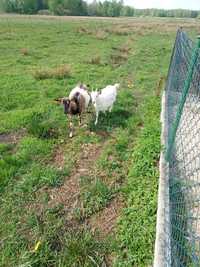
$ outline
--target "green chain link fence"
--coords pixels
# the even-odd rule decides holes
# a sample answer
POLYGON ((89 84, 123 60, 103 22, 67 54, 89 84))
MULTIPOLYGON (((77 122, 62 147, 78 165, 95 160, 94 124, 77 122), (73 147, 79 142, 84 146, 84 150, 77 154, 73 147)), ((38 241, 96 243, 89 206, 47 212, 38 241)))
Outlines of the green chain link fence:
POLYGON ((185 32, 179 29, 177 34, 170 65, 165 92, 166 96, 165 105, 165 121, 168 126, 167 130, 166 159, 168 163, 169 193, 169 242, 165 243, 169 246, 165 266, 181 267, 186 266, 193 267, 200 266, 200 39, 195 43, 189 39, 185 32))

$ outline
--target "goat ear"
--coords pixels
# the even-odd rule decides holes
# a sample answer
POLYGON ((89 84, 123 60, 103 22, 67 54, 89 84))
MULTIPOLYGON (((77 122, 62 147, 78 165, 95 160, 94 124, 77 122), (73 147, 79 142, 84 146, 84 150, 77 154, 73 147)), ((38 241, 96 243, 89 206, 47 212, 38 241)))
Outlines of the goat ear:
POLYGON ((87 90, 88 89, 88 85, 86 85, 83 83, 81 83, 80 86, 81 89, 83 89, 87 90))

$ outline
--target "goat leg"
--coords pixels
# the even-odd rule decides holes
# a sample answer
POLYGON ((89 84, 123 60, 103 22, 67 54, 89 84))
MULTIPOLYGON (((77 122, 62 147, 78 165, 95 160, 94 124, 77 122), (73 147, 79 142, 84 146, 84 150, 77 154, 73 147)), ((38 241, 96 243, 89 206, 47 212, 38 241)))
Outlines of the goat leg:
POLYGON ((79 114, 79 126, 81 126, 82 125, 81 114, 79 114))
POLYGON ((69 116, 69 127, 70 131, 69 136, 71 139, 73 136, 73 125, 71 116, 69 116))
POLYGON ((96 118, 95 125, 97 125, 98 121, 99 112, 96 112, 96 118))

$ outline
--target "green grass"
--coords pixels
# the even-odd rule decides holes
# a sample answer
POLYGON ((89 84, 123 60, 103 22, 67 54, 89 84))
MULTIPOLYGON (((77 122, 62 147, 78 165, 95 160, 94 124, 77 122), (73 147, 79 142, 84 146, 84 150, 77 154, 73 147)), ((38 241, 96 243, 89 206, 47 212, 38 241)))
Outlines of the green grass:
POLYGON ((88 217, 96 212, 97 212, 107 205, 109 202, 113 197, 113 193, 111 189, 104 183, 100 180, 98 179, 92 183, 91 182, 89 183, 84 187, 84 191, 82 193, 83 210, 81 212, 81 217, 88 217))
MULTIPOLYGON (((160 98, 155 96, 156 86, 161 76, 166 76, 176 29, 180 21, 156 20, 138 19, 139 24, 135 24, 136 20, 82 20, 58 20, 6 16, 0 18, 0 134, 18 135, 21 129, 25 129, 25 134, 15 144, 8 141, 0 143, 0 238, 0 266, 60 266, 99 266, 111 256, 113 266, 148 266, 152 265, 155 230, 158 178, 158 161, 160 149, 160 126, 159 122, 160 108, 160 98), (99 124, 94 127, 94 113, 86 114, 84 120, 87 126, 79 129, 77 120, 75 120, 75 135, 73 139, 68 138, 68 122, 61 106, 54 104, 54 99, 66 95, 79 81, 90 85, 90 90, 103 87, 120 81, 121 87, 113 111, 107 114, 100 114, 99 124), (61 202, 55 208, 49 208, 48 203, 52 188, 60 188, 76 170, 79 160, 87 160, 82 158, 84 145, 91 145, 100 147, 99 155, 85 177, 80 179, 80 206, 74 210, 74 218, 69 220, 61 202), (123 195, 124 205, 116 230, 116 238, 106 239, 91 231, 85 220, 106 207, 117 194, 123 195), (64 166, 59 166, 61 159, 55 161, 57 150, 62 150, 64 166), (37 242, 40 246, 34 251, 37 242)), ((187 20, 185 24, 191 27, 191 21, 187 20)))
POLYGON ((127 183, 123 189, 123 192, 127 200, 128 205, 124 210, 119 222, 119 230, 118 234, 119 242, 121 245, 122 250, 120 252, 117 266, 148 266, 152 259, 152 253, 154 244, 152 242, 155 236, 156 211, 157 209, 157 188, 158 166, 160 147, 159 137, 160 135, 160 127, 157 114, 159 114, 160 108, 158 100, 154 97, 149 101, 148 99, 145 112, 144 123, 144 127, 140 132, 139 136, 136 138, 131 164, 128 175, 127 183), (152 120, 148 120, 150 116, 152 120), (140 211, 138 216, 138 211, 140 211))

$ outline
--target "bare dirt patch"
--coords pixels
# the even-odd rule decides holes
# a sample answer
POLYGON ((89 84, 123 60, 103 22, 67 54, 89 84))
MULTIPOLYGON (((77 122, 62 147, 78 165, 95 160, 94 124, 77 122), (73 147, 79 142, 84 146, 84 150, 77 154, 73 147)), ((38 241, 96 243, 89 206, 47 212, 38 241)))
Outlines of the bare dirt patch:
POLYGON ((88 223, 94 232, 95 230, 99 231, 101 236, 104 237, 114 232, 116 226, 117 220, 120 215, 121 211, 124 206, 124 204, 121 196, 119 195, 118 195, 112 200, 111 200, 107 207, 104 208, 104 209, 97 213, 93 215, 88 219, 88 223))
POLYGON ((58 147, 54 153, 53 157, 53 161, 54 165, 60 169, 63 169, 65 164, 65 161, 64 152, 62 148, 58 147))
MULTIPOLYGON (((66 177, 65 181, 63 185, 57 188, 50 189, 48 190, 49 198, 48 207, 53 208, 59 205, 63 205, 64 212, 65 210, 69 218, 72 217, 74 209, 80 206, 80 178, 84 176, 88 176, 90 173, 92 168, 102 149, 102 145, 92 144, 83 144, 81 149, 83 151, 79 159, 76 163, 73 171, 70 177, 66 177)), ((62 160, 60 162, 60 156, 62 158, 61 154, 58 153, 56 157, 58 161, 62 164, 62 160)))
POLYGON ((106 131, 100 130, 99 130, 95 132, 97 133, 96 134, 99 136, 100 136, 105 139, 111 135, 106 131))
POLYGON ((16 132, 7 133, 3 134, 0 134, 0 143, 9 144, 16 144, 24 137, 26 133, 26 129, 22 129, 16 132))

